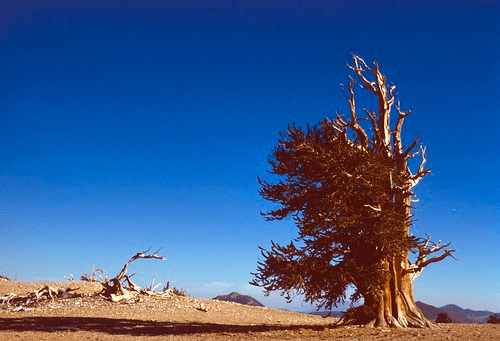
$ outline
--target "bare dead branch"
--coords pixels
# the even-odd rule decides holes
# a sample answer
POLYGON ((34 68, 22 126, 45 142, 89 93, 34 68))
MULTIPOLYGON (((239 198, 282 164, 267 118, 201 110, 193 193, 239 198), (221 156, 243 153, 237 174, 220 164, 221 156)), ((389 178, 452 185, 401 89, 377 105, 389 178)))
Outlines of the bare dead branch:
POLYGON ((356 114, 355 95, 354 90, 355 82, 352 76, 349 76, 350 80, 349 85, 344 85, 348 90, 348 95, 344 90, 344 94, 350 106, 350 110, 351 120, 347 125, 353 129, 356 133, 360 139, 362 145, 365 150, 368 146, 369 140, 367 135, 365 131, 357 122, 358 118, 356 114))
MULTIPOLYGON (((397 120, 395 129, 393 133, 394 140, 394 144, 396 152, 401 154, 402 152, 403 147, 401 135, 404 119, 411 114, 411 110, 403 111, 401 110, 400 106, 400 102, 398 101, 395 107, 398 113, 398 118, 397 120)), ((412 150, 414 148, 412 147, 407 149, 408 152, 412 150)))
POLYGON ((375 134, 380 138, 380 136, 378 133, 378 129, 376 117, 375 111, 373 109, 369 110, 365 108, 363 108, 364 111, 368 117, 372 125, 372 128, 375 134))
POLYGON ((158 259, 163 260, 167 259, 163 256, 156 255, 161 249, 161 248, 152 254, 147 254, 151 248, 151 247, 146 250, 138 253, 132 257, 130 259, 124 266, 120 273, 114 278, 120 280, 125 276, 125 275, 128 269, 128 266, 134 261, 138 259, 158 259))
POLYGON ((382 211, 380 203, 377 207, 373 207, 375 206, 365 204, 364 206, 370 208, 375 211, 380 212, 382 211))
POLYGON ((456 259, 453 254, 457 250, 452 250, 448 249, 451 243, 441 244, 439 240, 437 243, 431 241, 431 236, 428 234, 426 239, 417 238, 415 239, 417 243, 416 247, 418 251, 418 255, 416 261, 403 271, 403 275, 408 273, 412 274, 412 277, 415 278, 420 275, 424 268, 433 263, 441 261, 448 257, 453 257, 451 258, 456 259), (432 254, 435 254, 442 251, 442 254, 428 258, 427 257, 432 254))
POLYGON ((147 289, 148 291, 153 292, 154 292, 155 289, 161 285, 161 283, 156 284, 156 285, 154 284, 156 280, 157 276, 155 275, 150 284, 148 288, 147 289))
POLYGON ((348 126, 348 123, 342 118, 340 114, 339 115, 338 113, 336 118, 339 123, 343 126, 348 126))
POLYGON ((354 54, 352 55, 353 59, 354 65, 347 64, 348 67, 354 71, 363 84, 362 87, 370 91, 375 94, 376 94, 377 90, 376 89, 376 83, 370 81, 365 77, 363 73, 368 72, 373 73, 373 69, 369 68, 365 61, 360 57, 354 54))
POLYGON ((408 170, 410 174, 409 181, 411 187, 412 187, 416 186, 421 179, 431 172, 431 170, 429 169, 425 169, 426 159, 426 148, 421 146, 418 151, 416 155, 421 154, 422 159, 416 174, 412 174, 410 170, 408 170))
POLYGON ((128 291, 122 286, 121 282, 124 278, 128 283, 131 290, 140 292, 142 290, 138 286, 133 283, 130 278, 135 274, 128 276, 127 277, 126 273, 130 264, 134 261, 138 259, 156 259, 165 260, 166 258, 157 254, 161 249, 161 248, 153 253, 149 254, 148 253, 151 248, 151 245, 147 250, 137 253, 132 257, 129 260, 124 266, 118 275, 114 278, 101 283, 104 287, 102 292, 105 296, 110 298, 113 302, 117 302, 123 300, 127 300, 130 296, 128 291))
POLYGON ((30 307, 36 306, 50 302, 57 300, 55 299, 82 297, 82 294, 76 294, 71 292, 78 290, 80 288, 57 288, 47 285, 37 289, 37 290, 29 292, 25 294, 17 294, 11 293, 0 296, 0 305, 6 308, 12 308, 11 311, 15 312, 33 309, 30 307))
POLYGON ((373 68, 369 67, 363 59, 353 53, 353 65, 348 64, 348 67, 353 70, 362 83, 362 87, 368 90, 377 96, 378 100, 378 119, 376 124, 378 129, 376 136, 378 137, 378 142, 386 147, 390 146, 391 131, 390 130, 390 114, 391 108, 395 101, 394 91, 396 87, 392 85, 388 88, 386 81, 386 77, 380 72, 377 61, 373 63, 373 68), (375 81, 371 81, 363 74, 370 73, 374 76, 375 81))
POLYGON ((64 276, 65 279, 73 283, 75 282, 75 278, 74 278, 73 274, 68 275, 70 276, 64 276))
POLYGON ((389 106, 392 106, 394 104, 395 100, 394 89, 395 91, 396 87, 393 83, 389 88, 389 98, 388 102, 389 106))
POLYGON ((134 291, 140 292, 141 290, 141 288, 132 282, 130 278, 132 277, 130 276, 125 275, 124 277, 126 280, 128 284, 128 287, 134 291))
POLYGON ((418 149, 415 153, 409 154, 416 146, 418 143, 420 139, 420 135, 417 135, 417 136, 413 141, 411 145, 402 153, 404 160, 407 160, 413 158, 417 156, 421 153, 421 148, 418 149))

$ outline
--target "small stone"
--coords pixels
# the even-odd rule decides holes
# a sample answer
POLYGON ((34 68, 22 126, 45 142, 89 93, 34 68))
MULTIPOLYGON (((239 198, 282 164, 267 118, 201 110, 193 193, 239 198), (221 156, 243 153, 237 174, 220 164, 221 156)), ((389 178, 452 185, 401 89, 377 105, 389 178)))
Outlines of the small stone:
POLYGON ((196 308, 196 309, 203 312, 208 312, 208 308, 205 307, 203 303, 202 302, 198 308, 196 308))

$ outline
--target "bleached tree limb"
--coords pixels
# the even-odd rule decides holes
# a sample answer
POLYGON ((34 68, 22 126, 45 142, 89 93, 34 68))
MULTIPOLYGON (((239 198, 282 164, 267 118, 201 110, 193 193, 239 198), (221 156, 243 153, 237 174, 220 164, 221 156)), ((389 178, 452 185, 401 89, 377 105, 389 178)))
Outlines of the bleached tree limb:
POLYGON ((416 155, 420 154, 422 159, 417 171, 416 174, 412 174, 410 170, 408 168, 408 171, 410 175, 409 180, 411 188, 412 188, 417 185, 420 180, 432 171, 429 169, 425 169, 426 161, 427 161, 426 156, 426 151, 425 147, 420 147, 419 150, 416 155))
POLYGON ((41 287, 36 290, 23 295, 15 294, 11 293, 0 297, 0 305, 10 307, 14 305, 15 306, 11 311, 15 312, 25 310, 30 310, 32 305, 43 303, 49 300, 54 301, 61 298, 68 298, 81 297, 81 294, 70 293, 79 289, 80 288, 55 288, 51 286, 46 285, 46 286, 41 287))
POLYGON ((376 207, 375 207, 371 205, 366 204, 363 206, 370 208, 375 211, 380 212, 382 211, 380 204, 376 207))
POLYGON ((139 292, 141 291, 141 288, 132 282, 130 278, 131 278, 131 276, 125 275, 124 277, 126 280, 128 284, 128 287, 134 291, 139 292))
MULTIPOLYGON (((359 56, 353 54, 353 65, 348 64, 348 67, 353 70, 362 83, 362 87, 368 90, 377 96, 378 100, 378 118, 373 110, 364 110, 370 120, 374 131, 374 142, 380 143, 387 148, 387 152, 391 155, 391 136, 393 140, 392 148, 396 154, 403 158, 403 162, 421 154, 422 160, 416 173, 414 175, 410 169, 406 169, 410 175, 407 186, 411 189, 426 175, 431 171, 424 169, 426 162, 425 148, 420 147, 418 151, 412 154, 411 153, 418 143, 419 137, 416 138, 409 147, 403 150, 403 144, 401 135, 404 119, 411 114, 411 110, 403 111, 398 101, 395 106, 398 115, 395 128, 392 132, 390 128, 390 119, 391 109, 395 102, 395 96, 394 92, 396 88, 394 85, 386 86, 386 77, 380 72, 377 61, 373 63, 373 67, 369 67, 367 63, 359 56), (365 74, 373 74, 374 81, 369 80, 365 74)), ((348 125, 355 131, 362 141, 363 145, 367 144, 365 131, 356 123, 358 119, 355 115, 354 84, 354 79, 350 76, 351 82, 347 87, 349 91, 349 96, 345 95, 351 107, 351 123, 348 125)))
POLYGON ((151 248, 151 247, 146 250, 138 253, 132 257, 130 259, 124 266, 120 273, 114 278, 117 279, 121 280, 125 275, 128 269, 129 264, 138 259, 158 259, 163 260, 167 259, 163 256, 156 255, 161 249, 161 248, 152 254, 147 254, 151 248))
POLYGON ((125 294, 120 295, 110 294, 109 300, 112 302, 117 303, 117 302, 126 301, 131 297, 130 293, 126 292, 125 294))
POLYGON ((418 141, 418 136, 414 141, 411 146, 407 148, 406 152, 403 152, 403 145, 401 135, 403 125, 405 118, 411 114, 411 110, 402 111, 400 107, 400 102, 398 101, 395 106, 397 113, 398 111, 398 116, 395 129, 393 132, 394 146, 396 153, 403 154, 408 154, 415 146, 418 141))
POLYGON ((73 274, 68 275, 70 276, 64 276, 65 279, 73 283, 75 282, 75 280, 73 274))
POLYGON ((390 112, 395 100, 394 90, 396 89, 395 85, 391 85, 388 89, 386 85, 386 78, 380 71, 377 62, 374 62, 372 68, 368 66, 366 62, 360 57, 354 54, 353 55, 353 65, 348 64, 348 67, 354 71, 362 83, 362 87, 368 90, 377 96, 378 100, 378 107, 379 115, 376 124, 378 128, 378 142, 389 149, 391 140, 390 121, 390 112), (374 76, 375 81, 371 81, 363 74, 370 73, 374 76))
POLYGON ((457 250, 449 250, 450 243, 443 244, 441 245, 439 240, 437 243, 431 241, 431 236, 428 234, 426 239, 417 238, 415 239, 417 243, 416 247, 418 251, 418 256, 414 263, 409 265, 408 268, 403 271, 403 274, 411 273, 413 279, 419 276, 422 272, 424 268, 433 263, 439 262, 448 257, 456 259, 452 254, 457 250), (443 251, 440 255, 427 258, 429 255, 437 253, 443 251))
POLYGON ((126 299, 130 297, 129 291, 124 288, 121 283, 122 279, 126 278, 125 279, 128 283, 131 290, 139 292, 142 290, 129 279, 133 276, 127 276, 126 273, 130 264, 134 261, 138 259, 158 259, 163 260, 166 258, 157 254, 162 248, 150 254, 147 254, 151 248, 150 246, 147 250, 137 253, 132 257, 129 260, 124 266, 118 275, 114 278, 110 280, 105 282, 101 282, 104 288, 102 293, 106 296, 111 298, 112 302, 117 302, 126 299))
POLYGON ((349 76, 350 80, 349 85, 344 85, 348 90, 348 95, 344 90, 344 94, 350 106, 350 111, 351 121, 345 124, 352 128, 356 133, 360 139, 362 145, 364 149, 368 148, 369 138, 365 131, 358 123, 358 119, 356 115, 356 111, 355 98, 354 90, 355 82, 352 76, 349 76))

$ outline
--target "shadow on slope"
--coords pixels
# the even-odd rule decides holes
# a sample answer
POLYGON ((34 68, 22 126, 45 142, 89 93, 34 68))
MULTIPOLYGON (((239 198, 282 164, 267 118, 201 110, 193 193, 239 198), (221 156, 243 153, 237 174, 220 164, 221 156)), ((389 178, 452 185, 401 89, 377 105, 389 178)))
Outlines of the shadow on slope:
POLYGON ((313 331, 321 331, 327 328, 335 328, 335 325, 323 325, 319 326, 303 325, 231 325, 207 323, 196 323, 162 322, 128 319, 95 318, 81 317, 27 317, 23 318, 0 318, 0 331, 42 331, 46 332, 65 331, 80 331, 105 333, 113 335, 155 336, 162 335, 184 335, 210 333, 246 333, 289 330, 288 331, 303 329, 313 331))

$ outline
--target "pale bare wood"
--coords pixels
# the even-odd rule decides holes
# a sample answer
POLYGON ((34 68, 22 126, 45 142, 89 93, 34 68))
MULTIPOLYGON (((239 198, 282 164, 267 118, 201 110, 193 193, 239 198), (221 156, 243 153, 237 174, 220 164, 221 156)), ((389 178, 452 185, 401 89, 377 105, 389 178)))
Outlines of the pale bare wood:
POLYGON ((407 268, 403 270, 403 274, 411 274, 411 277, 414 279, 419 276, 422 272, 424 268, 430 264, 438 262, 443 260, 448 257, 456 259, 453 254, 457 250, 452 250, 448 249, 451 243, 441 244, 439 240, 437 243, 431 241, 431 236, 427 234, 427 238, 425 240, 420 238, 418 240, 419 244, 417 246, 418 250, 418 254, 417 258, 413 264, 409 264, 407 268), (443 251, 440 255, 427 258, 429 255, 437 253, 443 251))
POLYGON ((126 275, 129 265, 134 261, 138 259, 154 259, 165 260, 166 258, 157 254, 161 249, 161 248, 151 254, 147 254, 151 248, 150 246, 146 251, 138 252, 133 256, 129 260, 123 267, 119 274, 111 280, 107 280, 107 276, 105 282, 100 282, 103 286, 103 291, 100 293, 104 296, 110 298, 111 301, 116 302, 129 299, 131 296, 129 291, 123 287, 121 283, 122 279, 125 279, 129 285, 128 284, 128 289, 137 292, 141 292, 143 291, 140 287, 133 283, 130 278, 134 275, 128 276, 126 275))
POLYGON ((29 292, 25 294, 16 294, 12 293, 0 296, 0 304, 9 307, 14 306, 11 311, 15 312, 25 310, 30 310, 32 306, 49 301, 53 301, 62 298, 70 298, 81 297, 81 294, 70 293, 79 289, 80 288, 57 288, 47 285, 37 289, 37 290, 29 292))

